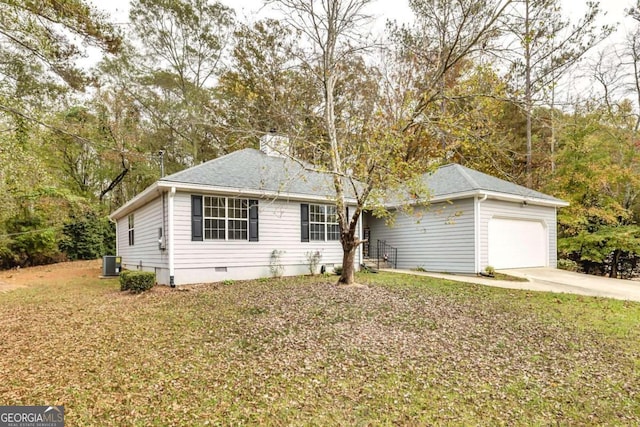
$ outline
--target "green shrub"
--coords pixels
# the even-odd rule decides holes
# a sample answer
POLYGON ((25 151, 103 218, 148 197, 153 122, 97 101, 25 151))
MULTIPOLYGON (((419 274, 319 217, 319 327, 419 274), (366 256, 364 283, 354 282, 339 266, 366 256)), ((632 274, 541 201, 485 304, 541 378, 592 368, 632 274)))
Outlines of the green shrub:
POLYGON ((558 259, 557 262, 557 268, 569 271, 573 271, 574 272, 578 271, 578 265, 575 261, 568 259, 558 259))
POLYGON ((133 293, 140 293, 150 289, 155 285, 156 278, 155 277, 155 273, 143 271, 127 270, 121 272, 119 280, 120 280, 120 288, 122 292, 127 290, 133 293))
POLYGON ((337 275, 341 275, 342 273, 343 268, 341 264, 340 266, 335 266, 334 269, 334 273, 337 275))
POLYGON ((0 240, 0 268, 6 268, 43 265, 63 260, 63 256, 58 249, 56 238, 57 233, 55 227, 50 226, 46 219, 36 215, 26 214, 10 218, 0 228, 0 234, 6 233, 0 240))
POLYGON ((129 290, 130 280, 128 280, 129 275, 135 271, 125 270, 120 272, 119 276, 120 290, 123 291, 129 290))
POLYGON ((89 211, 76 214, 72 214, 69 219, 64 225, 63 230, 63 235, 58 244, 61 250, 64 251, 70 260, 84 260, 97 259, 106 254, 115 253, 115 228, 113 223, 111 223, 107 217, 100 217, 94 212, 89 211))

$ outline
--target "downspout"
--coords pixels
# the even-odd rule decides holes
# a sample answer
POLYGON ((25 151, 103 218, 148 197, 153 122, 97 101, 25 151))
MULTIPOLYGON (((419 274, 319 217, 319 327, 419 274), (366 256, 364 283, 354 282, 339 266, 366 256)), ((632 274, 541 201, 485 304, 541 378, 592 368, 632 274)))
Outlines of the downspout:
POLYGON ((174 256, 175 252, 174 247, 174 198, 176 191, 176 187, 171 187, 169 194, 168 201, 168 215, 167 238, 167 244, 169 268, 169 283, 170 287, 175 288, 175 275, 174 256))
MULTIPOLYGON (((162 191, 162 198, 161 202, 162 206, 162 239, 165 239, 165 243, 166 241, 166 231, 167 233, 166 226, 167 217, 166 214, 166 204, 165 206, 166 200, 166 196, 164 191, 162 191)), ((166 242, 165 245, 166 247, 166 242)))
MULTIPOLYGON (((547 267, 557 268, 558 254, 558 235, 557 214, 558 208, 554 206, 554 226, 553 231, 555 251, 553 254, 553 265, 551 262, 551 257, 552 255, 550 249, 550 245, 551 231, 548 231, 547 246, 547 267)), ((548 224, 546 229, 550 230, 550 226, 548 224)))
POLYGON ((475 231, 475 268, 476 274, 479 274, 481 269, 481 240, 480 225, 481 227, 480 210, 480 204, 486 200, 487 200, 487 194, 483 194, 482 198, 478 198, 478 196, 475 196, 474 211, 475 225, 474 223, 475 231))

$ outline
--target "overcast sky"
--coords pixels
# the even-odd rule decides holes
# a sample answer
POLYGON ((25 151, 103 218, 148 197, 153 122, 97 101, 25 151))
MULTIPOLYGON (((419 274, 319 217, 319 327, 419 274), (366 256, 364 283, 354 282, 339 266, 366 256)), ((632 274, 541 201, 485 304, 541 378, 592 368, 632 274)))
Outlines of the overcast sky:
MULTIPOLYGON (((608 24, 615 26, 616 32, 588 55, 595 56, 598 51, 607 49, 607 47, 621 41, 633 26, 633 21, 626 17, 624 10, 630 8, 636 0, 603 0, 600 8, 607 14, 598 21, 600 25, 608 24)), ((410 20, 412 15, 408 5, 409 0, 377 0, 372 4, 371 11, 377 18, 376 26, 383 30, 384 24, 388 19, 406 22, 410 20)), ((241 20, 254 20, 265 16, 265 11, 263 7, 263 0, 219 0, 224 4, 235 9, 237 18, 241 20)), ((110 14, 115 23, 124 25, 128 22, 129 0, 88 0, 94 3, 96 7, 110 14)), ((562 13, 574 20, 579 19, 585 12, 587 0, 560 0, 563 6, 562 13)), ((88 58, 79 62, 89 66, 95 63, 100 54, 96 51, 92 53, 91 48, 88 53, 88 58)))
MULTIPOLYGON (((411 15, 408 5, 408 0, 377 0, 373 5, 372 9, 373 13, 379 16, 381 21, 392 19, 403 21, 409 20, 411 15)), ((601 7, 607 14, 603 23, 611 24, 618 23, 618 31, 624 33, 626 29, 624 10, 632 6, 635 0, 606 0, 601 2, 601 7)), ((126 23, 129 7, 129 0, 90 0, 99 8, 111 14, 115 22, 126 23)), ((238 17, 252 16, 260 10, 263 4, 263 0, 221 0, 221 2, 235 9, 238 17)), ((561 0, 563 7, 563 13, 577 18, 583 14, 587 0, 561 0)))

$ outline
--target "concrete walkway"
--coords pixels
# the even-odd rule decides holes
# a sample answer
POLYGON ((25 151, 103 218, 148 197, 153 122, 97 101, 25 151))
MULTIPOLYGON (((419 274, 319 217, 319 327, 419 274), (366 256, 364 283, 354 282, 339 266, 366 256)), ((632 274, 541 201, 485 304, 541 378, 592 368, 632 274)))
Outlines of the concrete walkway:
POLYGON ((455 275, 449 274, 386 269, 381 271, 432 277, 461 282, 479 284, 489 286, 514 289, 577 294, 581 295, 605 297, 623 300, 640 301, 640 282, 594 276, 549 268, 530 268, 526 269, 503 270, 499 272, 513 276, 526 278, 529 282, 522 282, 498 280, 475 276, 455 275))

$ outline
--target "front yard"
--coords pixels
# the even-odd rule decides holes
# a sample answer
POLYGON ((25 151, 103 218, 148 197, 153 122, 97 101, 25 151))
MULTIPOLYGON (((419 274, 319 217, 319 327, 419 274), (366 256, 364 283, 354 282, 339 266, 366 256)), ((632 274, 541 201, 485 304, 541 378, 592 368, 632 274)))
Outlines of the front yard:
POLYGON ((138 296, 119 292, 117 280, 100 280, 91 276, 60 280, 43 278, 42 283, 0 294, 0 405, 65 405, 67 425, 204 425, 229 424, 292 425, 449 424, 567 425, 596 424, 638 425, 640 421, 640 303, 499 289, 403 275, 363 274, 357 278, 366 287, 340 287, 333 284, 335 277, 297 278, 194 286, 185 291, 157 288, 138 296))

